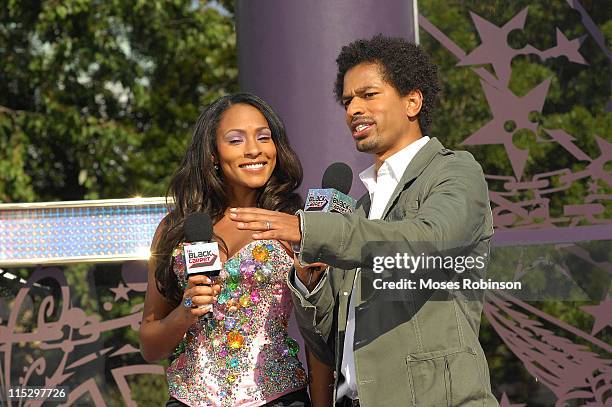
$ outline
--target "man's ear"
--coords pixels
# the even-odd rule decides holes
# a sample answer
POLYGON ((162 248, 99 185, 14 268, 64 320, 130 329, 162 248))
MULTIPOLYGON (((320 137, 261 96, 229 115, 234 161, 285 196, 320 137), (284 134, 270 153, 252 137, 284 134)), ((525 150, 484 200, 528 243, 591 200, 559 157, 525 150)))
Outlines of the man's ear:
POLYGON ((416 117, 419 113, 422 107, 423 100, 423 96, 420 90, 417 89, 410 92, 403 97, 405 104, 406 114, 408 118, 412 119, 416 117))

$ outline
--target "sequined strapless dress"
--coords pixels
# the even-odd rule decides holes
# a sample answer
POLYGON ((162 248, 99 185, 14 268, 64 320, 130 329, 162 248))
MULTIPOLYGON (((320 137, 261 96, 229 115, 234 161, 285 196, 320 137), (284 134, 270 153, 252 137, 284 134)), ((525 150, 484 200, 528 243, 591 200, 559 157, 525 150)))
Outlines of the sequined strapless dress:
MULTIPOLYGON (((222 290, 213 306, 214 318, 207 323, 202 318, 190 328, 176 350, 175 355, 166 372, 170 395, 188 405, 197 407, 220 406, 260 406, 281 396, 303 388, 307 385, 306 373, 297 358, 298 348, 297 342, 287 335, 288 320, 292 309, 292 302, 286 279, 294 260, 287 254, 280 243, 274 240, 252 241, 226 261, 219 277, 222 290)), ((173 268, 183 289, 187 283, 183 248, 180 244, 173 252, 173 268)))

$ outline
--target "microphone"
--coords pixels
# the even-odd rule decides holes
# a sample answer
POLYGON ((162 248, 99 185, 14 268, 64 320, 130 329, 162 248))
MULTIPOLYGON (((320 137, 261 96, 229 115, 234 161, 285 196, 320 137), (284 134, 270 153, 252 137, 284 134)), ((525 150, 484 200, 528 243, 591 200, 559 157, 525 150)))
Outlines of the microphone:
MULTIPOLYGON (((203 212, 194 212, 187 216, 184 223, 184 228, 185 242, 183 247, 187 274, 188 276, 197 275, 204 275, 212 279, 219 276, 221 268, 218 243, 211 242, 213 232, 212 225, 212 221, 209 215, 203 212)), ((205 320, 209 320, 213 317, 212 310, 212 304, 198 307, 203 308, 209 307, 209 312, 202 316, 205 320)))
POLYGON ((208 277, 215 277, 219 275, 221 268, 218 243, 211 242, 213 233, 212 226, 212 221, 209 215, 203 212, 194 212, 187 216, 184 223, 184 229, 185 241, 184 248, 185 260, 188 276, 204 274, 208 277))
POLYGON ((346 164, 339 161, 328 166, 323 175, 322 182, 322 189, 335 189, 344 194, 347 195, 351 188, 353 176, 352 169, 346 164))
POLYGON ((346 164, 341 162, 337 162, 330 165, 325 171, 322 180, 322 187, 319 189, 309 189, 305 204, 304 211, 323 212, 351 213, 355 210, 356 204, 356 200, 348 195, 351 188, 353 176, 352 169, 346 164))

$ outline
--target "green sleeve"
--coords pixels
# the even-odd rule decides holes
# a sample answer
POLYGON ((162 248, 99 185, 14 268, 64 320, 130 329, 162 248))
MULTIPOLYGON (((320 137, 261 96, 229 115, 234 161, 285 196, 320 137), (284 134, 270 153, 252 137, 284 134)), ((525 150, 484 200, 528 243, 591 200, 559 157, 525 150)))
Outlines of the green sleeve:
POLYGON ((321 280, 315 289, 308 295, 303 295, 294 283, 296 277, 295 268, 288 275, 287 283, 292 294, 296 319, 301 333, 310 351, 314 353, 317 358, 330 366, 334 366, 334 359, 332 346, 334 333, 332 328, 333 324, 334 295, 328 276, 329 270, 323 274, 321 280))
POLYGON ((429 179, 426 184, 424 197, 415 216, 401 221, 370 220, 354 214, 303 212, 302 249, 299 260, 305 263, 322 262, 344 270, 369 266, 362 258, 362 249, 367 242, 403 242, 409 246, 413 242, 432 242, 449 241, 467 244, 492 235, 491 216, 487 185, 480 165, 472 158, 452 156, 430 171, 429 179))

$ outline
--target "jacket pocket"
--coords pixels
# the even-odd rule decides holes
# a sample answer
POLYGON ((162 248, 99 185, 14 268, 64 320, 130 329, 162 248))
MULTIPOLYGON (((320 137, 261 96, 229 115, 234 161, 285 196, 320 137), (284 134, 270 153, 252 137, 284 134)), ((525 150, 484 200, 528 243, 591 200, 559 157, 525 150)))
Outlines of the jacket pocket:
POLYGON ((476 352, 470 347, 463 347, 432 352, 428 352, 409 355, 406 360, 409 384, 413 406, 446 406, 469 405, 481 405, 486 394, 484 388, 476 352))

